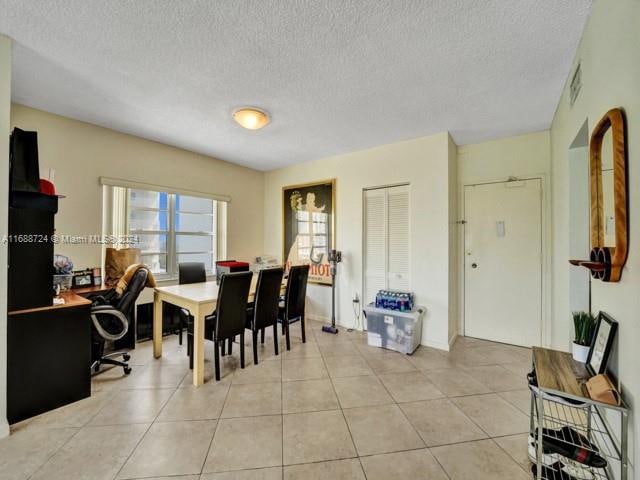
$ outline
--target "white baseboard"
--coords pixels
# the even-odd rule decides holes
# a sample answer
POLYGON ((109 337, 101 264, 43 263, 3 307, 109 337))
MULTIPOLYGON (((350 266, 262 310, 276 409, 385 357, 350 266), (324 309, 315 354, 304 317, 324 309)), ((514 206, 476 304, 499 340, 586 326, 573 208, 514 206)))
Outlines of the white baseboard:
POLYGON ((422 343, 422 345, 429 347, 434 348, 445 351, 450 351, 451 344, 443 342, 439 342, 427 340, 427 341, 422 343))
MULTIPOLYGON (((315 321, 329 325, 330 323, 331 325, 331 319, 328 317, 321 316, 317 315, 307 315, 307 319, 315 321)), ((336 321, 336 326, 345 329, 351 329, 360 331, 364 331, 364 329, 355 329, 353 324, 349 325, 344 324, 339 321, 336 321)))
POLYGON ((10 434, 10 428, 8 423, 6 419, 2 418, 1 420, 0 418, 0 439, 3 438, 8 437, 10 434))
POLYGON ((330 323, 331 321, 332 320, 328 317, 325 317, 317 315, 307 315, 306 318, 309 318, 307 319, 312 320, 323 323, 330 323))
POLYGON ((448 343, 443 342, 439 342, 427 340, 427 341, 422 343, 423 345, 445 351, 451 351, 451 350, 457 339, 458 334, 456 332, 450 339, 449 337, 448 343))

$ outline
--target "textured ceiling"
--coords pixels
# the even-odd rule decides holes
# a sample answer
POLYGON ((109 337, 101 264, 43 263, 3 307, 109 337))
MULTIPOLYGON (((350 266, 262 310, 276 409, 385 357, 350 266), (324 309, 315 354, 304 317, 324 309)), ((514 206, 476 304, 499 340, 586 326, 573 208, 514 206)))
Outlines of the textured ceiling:
POLYGON ((548 128, 591 6, 591 0, 199 0, 0 0, 0 32, 14 38, 13 101, 263 170, 448 130, 460 145, 548 128), (262 130, 253 132, 242 129, 231 120, 232 109, 244 105, 256 105, 272 113, 272 123, 262 130))

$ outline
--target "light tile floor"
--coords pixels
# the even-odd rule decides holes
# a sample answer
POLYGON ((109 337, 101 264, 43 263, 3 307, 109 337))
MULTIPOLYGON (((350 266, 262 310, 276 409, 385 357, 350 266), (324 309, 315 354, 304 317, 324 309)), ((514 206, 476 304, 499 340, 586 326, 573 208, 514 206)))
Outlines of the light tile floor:
POLYGON ((337 337, 320 331, 320 323, 309 321, 306 344, 301 343, 299 325, 293 327, 292 350, 284 353, 284 342, 279 338, 281 355, 274 356, 271 331, 259 351, 260 365, 253 365, 249 335, 246 345, 247 368, 239 369, 239 346, 235 344, 233 355, 223 357, 222 382, 213 381, 212 348, 207 341, 206 384, 199 388, 192 387, 185 346, 179 346, 175 336, 165 338, 162 359, 153 359, 150 341, 139 345, 132 355, 133 372, 127 378, 116 367, 93 378, 93 397, 14 425, 10 437, 0 441, 0 480, 41 479, 271 480, 324 479, 358 480, 421 479, 479 480, 501 478, 513 480, 530 478, 526 450, 529 398, 524 375, 530 364, 530 350, 460 336, 450 353, 421 346, 412 357, 368 346, 365 334, 341 330, 337 337))

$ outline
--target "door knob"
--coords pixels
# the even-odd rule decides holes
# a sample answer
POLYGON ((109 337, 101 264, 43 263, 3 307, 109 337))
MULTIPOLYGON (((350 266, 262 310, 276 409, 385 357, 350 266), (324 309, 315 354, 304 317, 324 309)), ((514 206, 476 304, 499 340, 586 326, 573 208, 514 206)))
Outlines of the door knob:
POLYGON ((471 267, 475 269, 478 266, 477 263, 473 263, 472 262, 471 267))

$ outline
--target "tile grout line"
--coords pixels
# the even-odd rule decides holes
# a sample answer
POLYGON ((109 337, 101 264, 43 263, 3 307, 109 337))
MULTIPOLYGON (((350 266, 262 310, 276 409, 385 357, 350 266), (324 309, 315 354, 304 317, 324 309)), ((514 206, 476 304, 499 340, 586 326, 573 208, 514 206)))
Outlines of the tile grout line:
MULTIPOLYGON (((171 397, 175 394, 184 379, 189 373, 188 370, 173 389, 174 390, 173 394, 169 396, 154 418, 149 424, 147 428, 144 432, 140 437, 140 438, 129 454, 113 477, 111 478, 114 480, 116 479, 130 459, 133 454, 141 444, 143 440, 149 432, 151 428, 154 424, 171 397)), ((146 369, 150 369, 150 364, 148 364, 146 369)))
POLYGON ((155 417, 153 421, 149 423, 148 427, 140 437, 140 438, 129 454, 113 477, 111 477, 115 480, 121 472, 124 467, 128 462, 133 454, 137 449, 140 445, 154 424, 157 418, 160 414, 162 410, 162 407, 155 417))
POLYGON ((394 404, 400 411, 402 415, 423 443, 425 448, 429 448, 428 447, 422 436, 407 416, 406 414, 390 391, 384 383, 380 378, 378 374, 375 374, 379 382, 380 382, 387 393, 391 398, 393 400, 394 404))
MULTIPOLYGON (((324 365, 328 375, 330 383, 339 405, 342 416, 350 436, 354 449, 356 455, 362 471, 365 478, 367 480, 367 475, 363 464, 361 459, 360 454, 354 440, 352 432, 343 409, 342 404, 336 390, 333 382, 333 378, 329 375, 329 371, 324 357, 321 357, 324 365)), ((352 347, 356 348, 352 341, 352 347)))
MULTIPOLYGON (((232 382, 228 386, 218 419, 217 419, 213 434, 209 443, 209 447, 208 447, 206 455, 204 457, 200 470, 200 476, 204 475, 203 471, 206 464, 207 459, 211 450, 213 443, 222 419, 221 416, 225 406, 228 399, 231 388, 232 382)), ((215 381, 215 375, 214 378, 215 381)))
POLYGON ((65 447, 76 435, 78 435, 81 430, 84 426, 80 427, 77 427, 77 431, 72 434, 67 441, 66 441, 41 463, 28 477, 29 480, 34 477, 55 455, 59 453, 61 449, 65 447))
MULTIPOLYGON (((379 378, 379 374, 374 372, 376 376, 387 392, 391 397, 403 416, 407 421, 424 444, 424 448, 428 450, 430 454, 436 462, 440 467, 442 471, 448 479, 451 479, 449 473, 437 458, 431 451, 431 448, 427 444, 422 437, 420 433, 410 420, 400 405, 393 396, 383 381, 379 378)), ((441 391, 449 403, 454 404, 449 399, 444 392, 441 391)), ((441 389, 435 384, 434 384, 439 391, 441 389)), ((453 405, 458 409, 457 405, 453 405)), ((431 382, 429 378, 426 379, 431 382)))
MULTIPOLYGON (((38 466, 28 477, 29 480, 34 477, 45 465, 80 433, 82 429, 88 427, 91 421, 106 407, 109 400, 116 395, 116 393, 110 392, 104 392, 108 397, 105 402, 85 423, 78 427, 57 427, 60 428, 76 428, 77 430, 61 445, 38 466)), ((90 396, 86 398, 91 398, 91 394, 90 396)))
MULTIPOLYGON (((330 342, 324 343, 322 341, 318 343, 318 337, 313 330, 312 334, 316 340, 306 343, 315 343, 320 353, 318 358, 322 358, 322 363, 332 387, 333 392, 338 402, 338 407, 340 410, 348 430, 363 472, 366 478, 362 458, 370 456, 392 454, 397 452, 391 452, 378 454, 366 455, 361 456, 355 447, 355 443, 353 435, 346 419, 345 410, 335 388, 335 383, 336 379, 373 376, 382 384, 384 389, 390 397, 391 401, 390 405, 395 405, 400 408, 402 414, 416 432, 421 439, 421 436, 402 408, 403 404, 419 402, 424 400, 416 400, 412 402, 398 402, 391 393, 390 388, 382 381, 381 376, 389 374, 397 376, 406 373, 417 372, 424 376, 431 382, 427 375, 428 371, 418 368, 412 363, 414 369, 410 372, 397 372, 391 371, 386 373, 372 369, 371 373, 362 375, 342 377, 335 377, 329 374, 328 362, 331 358, 348 356, 349 357, 360 356, 370 368, 368 356, 361 352, 359 348, 360 342, 353 338, 347 337, 344 342, 345 346, 350 345, 353 350, 348 353, 344 353, 337 355, 332 354, 333 350, 330 346, 330 342), (325 349, 328 353, 323 353, 319 345, 325 345, 325 349)), ((124 392, 139 390, 170 390, 171 394, 163 403, 147 428, 142 434, 139 440, 133 448, 116 474, 116 478, 121 473, 133 454, 139 447, 141 442, 148 434, 151 427, 157 423, 166 423, 159 420, 161 414, 171 400, 181 388, 182 383, 189 374, 189 371, 186 372, 177 386, 171 387, 152 385, 138 388, 134 385, 129 384, 123 387, 116 387, 109 389, 99 390, 107 398, 98 407, 95 413, 91 414, 86 422, 81 423, 79 427, 75 427, 76 431, 67 440, 42 462, 38 468, 28 477, 31 478, 43 469, 42 468, 80 433, 84 429, 88 429, 94 427, 91 422, 104 411, 113 399, 124 392)), ((499 398, 507 405, 515 411, 521 412, 521 410, 513 403, 502 397, 501 393, 515 392, 522 389, 515 389, 492 391, 482 394, 473 394, 449 396, 443 393, 445 399, 474 424, 488 437, 481 441, 490 439, 493 440, 492 444, 497 446, 499 450, 509 457, 514 463, 523 469, 526 474, 526 469, 503 448, 498 443, 495 439, 517 435, 525 432, 521 432, 491 436, 485 430, 479 423, 475 421, 458 406, 455 402, 455 398, 464 398, 472 396, 487 396, 492 395, 499 398)), ((281 468, 282 478, 284 478, 284 453, 284 379, 284 361, 285 353, 283 349, 281 355, 280 362, 280 393, 281 407, 280 412, 281 422, 281 446, 282 450, 281 461, 281 468)), ((216 427, 209 443, 209 447, 201 468, 200 473, 202 474, 206 460, 211 449, 220 424, 222 412, 229 400, 230 392, 235 382, 231 381, 227 388, 221 411, 217 421, 216 427)), ((478 442, 480 440, 468 440, 470 441, 457 442, 435 446, 440 447, 478 442)), ((518 374, 505 367, 502 363, 487 365, 481 365, 481 367, 496 366, 503 368, 507 372, 518 374)), ((433 447, 429 447, 425 445, 425 447, 402 450, 398 452, 427 449, 429 452, 433 447)), ((147 364, 139 366, 138 371, 142 372, 150 369, 151 365, 147 364)), ((95 425, 95 427, 103 427, 119 425, 127 425, 120 423, 113 424, 95 425)), ((435 460, 442 469, 447 477, 450 478, 447 472, 434 455, 435 460)), ((302 378, 291 382, 304 382, 315 379, 302 378)), ((333 411, 331 410, 312 410, 307 412, 294 412, 297 413, 312 413, 320 411, 333 411)), ((466 372, 464 363, 451 368, 459 368, 466 372)), ((251 381, 247 384, 258 384, 266 382, 259 382, 251 381)), ((200 421, 207 420, 211 421, 216 419, 203 419, 191 419, 200 421)), ((333 459, 325 461, 337 461, 346 459, 333 459)), ((307 463, 322 463, 322 460, 317 462, 304 462, 307 463)), ((148 422, 134 422, 137 424, 144 424, 148 422)), ((73 427, 52 427, 55 428, 75 428, 73 427)), ((229 418, 245 418, 241 416, 229 418)), ((434 370, 449 370, 447 368, 434 370)), ((382 356, 379 361, 384 362, 382 356)), ((509 363, 518 363, 516 362, 506 362, 509 363)))

